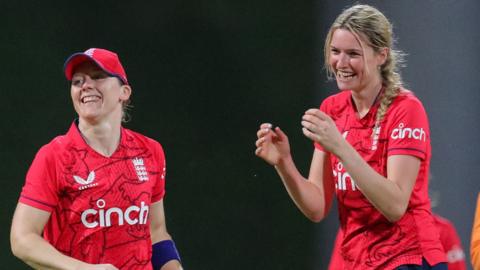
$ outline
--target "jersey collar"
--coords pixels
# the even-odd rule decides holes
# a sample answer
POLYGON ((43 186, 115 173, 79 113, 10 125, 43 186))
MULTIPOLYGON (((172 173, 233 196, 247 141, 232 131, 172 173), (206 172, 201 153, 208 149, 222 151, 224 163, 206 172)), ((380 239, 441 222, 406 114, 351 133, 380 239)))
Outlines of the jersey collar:
POLYGON ((91 152, 95 153, 97 155, 101 156, 105 158, 111 158, 117 155, 117 154, 123 146, 125 143, 126 134, 125 133, 125 129, 121 126, 120 136, 120 140, 119 144, 113 154, 109 157, 107 157, 99 153, 92 148, 87 144, 78 127, 79 121, 77 117, 72 123, 67 133, 68 137, 71 138, 74 143, 75 144, 84 148, 91 152))

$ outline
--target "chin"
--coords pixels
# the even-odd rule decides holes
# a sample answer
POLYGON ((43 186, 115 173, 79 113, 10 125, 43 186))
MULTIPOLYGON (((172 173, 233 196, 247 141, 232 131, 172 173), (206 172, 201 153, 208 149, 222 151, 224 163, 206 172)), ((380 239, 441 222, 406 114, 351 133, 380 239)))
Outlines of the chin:
POLYGON ((348 84, 342 83, 338 83, 337 81, 337 86, 339 90, 343 91, 348 90, 352 89, 351 88, 348 84))
POLYGON ((353 90, 358 88, 358 83, 352 82, 338 82, 337 80, 337 86, 340 90, 344 91, 345 90, 353 90))
POLYGON ((96 114, 82 114, 84 115, 79 115, 79 119, 80 118, 86 121, 90 122, 94 122, 100 117, 96 114))

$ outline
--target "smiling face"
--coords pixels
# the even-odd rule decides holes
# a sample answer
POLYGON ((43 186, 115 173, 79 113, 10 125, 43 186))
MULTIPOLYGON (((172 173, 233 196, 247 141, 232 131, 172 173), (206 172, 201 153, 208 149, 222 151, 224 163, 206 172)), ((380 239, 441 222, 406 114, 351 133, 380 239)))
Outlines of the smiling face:
POLYGON ((328 63, 330 68, 335 75, 338 86, 340 90, 351 90, 356 92, 360 92, 364 90, 369 90, 380 84, 382 80, 380 74, 378 67, 384 63, 386 58, 386 51, 375 52, 372 47, 363 42, 360 37, 345 29, 339 28, 334 30, 329 47, 329 55, 328 63))
POLYGON ((81 121, 86 121, 93 124, 106 120, 109 121, 121 121, 122 115, 122 104, 128 100, 130 96, 131 90, 128 85, 122 85, 117 77, 112 77, 92 62, 88 61, 77 66, 73 73, 71 84, 71 95, 74 107, 81 121))

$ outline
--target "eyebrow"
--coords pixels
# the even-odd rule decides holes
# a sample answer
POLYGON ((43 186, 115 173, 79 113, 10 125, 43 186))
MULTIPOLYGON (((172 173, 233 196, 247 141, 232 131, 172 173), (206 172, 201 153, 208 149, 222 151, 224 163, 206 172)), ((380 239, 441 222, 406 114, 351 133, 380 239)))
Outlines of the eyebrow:
MULTIPOLYGON (((354 48, 352 49, 344 49, 345 51, 350 52, 355 52, 362 53, 362 51, 363 50, 354 48)), ((342 50, 332 45, 330 45, 331 49, 342 50)))

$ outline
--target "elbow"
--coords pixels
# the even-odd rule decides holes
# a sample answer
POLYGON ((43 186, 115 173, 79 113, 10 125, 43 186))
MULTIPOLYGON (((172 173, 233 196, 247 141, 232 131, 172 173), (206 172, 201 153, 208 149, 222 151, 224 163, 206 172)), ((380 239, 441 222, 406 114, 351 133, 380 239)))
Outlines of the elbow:
POLYGON ((399 216, 401 215, 392 215, 388 216, 385 216, 389 222, 394 223, 400 220, 403 215, 399 216))
POLYGON ((390 222, 393 223, 398 221, 403 217, 406 212, 407 207, 396 207, 388 211, 387 211, 384 213, 383 214, 386 219, 390 222))
POLYGON ((20 259, 23 259, 24 256, 22 251, 23 249, 21 246, 21 239, 18 239, 20 238, 13 235, 11 235, 10 240, 10 245, 12 254, 16 257, 20 259))
POLYGON ((313 209, 307 212, 305 210, 304 214, 309 220, 315 223, 318 223, 322 221, 326 216, 329 213, 330 205, 325 206, 327 207, 321 207, 313 209))
POLYGON ((28 239, 26 239, 26 237, 19 235, 11 234, 10 239, 10 245, 12 254, 23 261, 26 261, 28 258, 29 253, 30 255, 29 247, 30 247, 28 239))
POLYGON ((319 223, 320 222, 324 219, 325 215, 321 212, 320 211, 316 212, 304 213, 307 218, 311 221, 315 223, 319 223))
POLYGON ((315 222, 313 223, 318 223, 322 221, 324 217, 316 216, 311 216, 309 217, 308 217, 310 221, 315 222))

